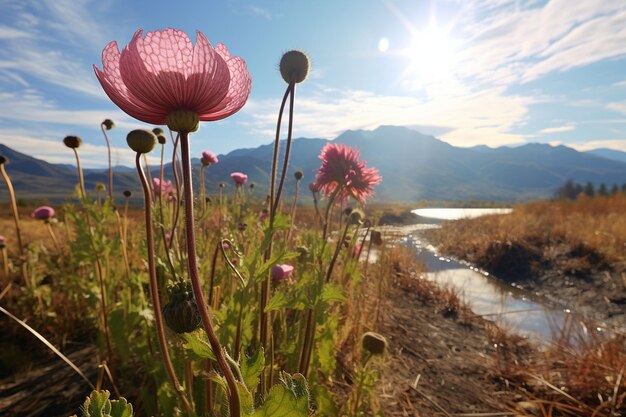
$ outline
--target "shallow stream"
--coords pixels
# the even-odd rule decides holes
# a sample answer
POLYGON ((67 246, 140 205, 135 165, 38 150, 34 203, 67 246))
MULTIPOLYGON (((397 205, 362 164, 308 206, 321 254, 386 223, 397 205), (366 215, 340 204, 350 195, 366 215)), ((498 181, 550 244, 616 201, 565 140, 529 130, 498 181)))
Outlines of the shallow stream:
POLYGON ((507 213, 511 209, 421 209, 412 211, 423 218, 424 222, 410 228, 406 236, 401 239, 406 243, 414 246, 418 252, 418 259, 425 263, 428 271, 427 279, 448 285, 458 290, 460 296, 471 308, 473 312, 519 334, 535 339, 550 340, 562 326, 570 313, 569 309, 551 307, 532 293, 512 286, 467 263, 454 260, 438 254, 435 248, 425 240, 423 230, 439 227, 440 221, 491 214, 507 213))

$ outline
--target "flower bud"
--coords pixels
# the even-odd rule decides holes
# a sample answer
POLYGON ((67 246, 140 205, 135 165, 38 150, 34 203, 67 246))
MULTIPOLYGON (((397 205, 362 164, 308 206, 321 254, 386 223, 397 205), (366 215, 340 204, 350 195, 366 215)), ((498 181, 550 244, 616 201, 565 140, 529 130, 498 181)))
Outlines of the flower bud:
POLYGON ((166 144, 167 140, 165 136, 163 135, 157 135, 157 139, 159 143, 159 144, 163 145, 166 144))
POLYGON ((199 127, 199 117, 196 112, 181 110, 177 110, 167 115, 166 119, 166 123, 169 128, 173 131, 178 132, 186 132, 188 133, 197 131, 199 127))
POLYGON ((124 190, 123 193, 124 197, 128 198, 132 196, 132 192, 129 190, 124 190))
POLYGON ((143 154, 148 153, 153 150, 156 143, 156 137, 151 131, 142 129, 138 129, 130 132, 127 136, 127 142, 130 148, 135 152, 143 154))
POLYGON ((106 130, 110 130, 115 126, 114 122, 110 119, 105 119, 102 123, 106 130))
POLYGON ((380 334, 373 332, 366 332, 362 337, 362 346, 364 350, 374 355, 382 355, 386 352, 387 348, 387 342, 384 336, 380 334))
POLYGON ((46 206, 41 206, 34 210, 32 214, 32 217, 38 220, 48 220, 55 216, 55 211, 52 207, 46 206))
POLYGON ((289 84, 294 83, 299 83, 305 80, 308 74, 310 66, 310 61, 308 56, 304 52, 296 50, 292 50, 287 52, 282 56, 279 67, 282 78, 289 84))
POLYGON ((353 209, 355 210, 352 210, 349 216, 349 223, 353 225, 358 225, 362 224, 362 220, 364 216, 364 214, 362 210, 358 209, 353 209))
POLYGON ((105 188, 105 184, 99 182, 99 183, 96 184, 96 190, 100 192, 105 191, 106 187, 105 188))
POLYGON ((7 158, 1 155, 0 156, 0 165, 2 165, 7 163, 10 161, 7 158))
POLYGON ((157 136, 164 135, 164 133, 165 133, 163 129, 159 127, 155 127, 157 128, 153 128, 152 131, 156 137, 157 136))
POLYGON ((300 181, 303 177, 303 172, 301 170, 297 170, 296 172, 295 170, 294 176, 297 181, 300 181))
POLYGON ((189 282, 180 282, 168 288, 170 295, 170 302, 163 307, 163 316, 168 327, 175 332, 180 334, 190 332, 198 328, 201 323, 201 317, 189 282))
POLYGON ((272 267, 271 276, 272 280, 276 282, 280 282, 285 280, 289 278, 294 269, 294 267, 290 265, 286 264, 277 264, 272 267))
POLYGON ((240 232, 244 232, 247 228, 248 227, 247 223, 239 223, 238 228, 238 229, 240 232))
POLYGON ((74 148, 79 148, 82 143, 82 140, 77 136, 66 136, 63 140, 64 145, 69 148, 76 149, 74 148))

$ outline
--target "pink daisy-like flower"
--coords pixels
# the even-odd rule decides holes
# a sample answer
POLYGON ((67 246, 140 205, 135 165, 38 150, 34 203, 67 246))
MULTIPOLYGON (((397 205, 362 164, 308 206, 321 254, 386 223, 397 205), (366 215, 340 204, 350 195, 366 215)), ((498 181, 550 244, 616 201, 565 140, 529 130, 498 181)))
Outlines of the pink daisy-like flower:
POLYGON ((355 148, 329 143, 322 150, 319 157, 322 161, 322 164, 318 171, 313 187, 321 192, 327 197, 337 192, 336 198, 340 199, 346 199, 350 196, 364 203, 366 198, 374 193, 373 187, 380 183, 382 179, 377 169, 373 168, 366 168, 366 161, 359 161, 359 151, 355 148))
POLYGON ((55 211, 52 207, 46 206, 41 206, 34 210, 32 214, 32 217, 38 220, 48 220, 55 216, 55 211))
POLYGON ((230 174, 230 175, 237 187, 242 186, 246 183, 248 179, 248 175, 245 174, 240 172, 234 172, 230 174))
POLYGON ((245 103, 251 90, 251 79, 245 63, 240 57, 232 57, 225 46, 219 42, 214 49, 205 36, 198 30, 195 47, 184 32, 174 29, 169 29, 148 32, 144 39, 142 30, 136 31, 131 41, 120 54, 116 41, 110 42, 102 52, 103 71, 94 66, 96 75, 106 93, 115 104, 132 117, 149 124, 164 125, 169 114, 179 111, 196 113, 200 121, 210 121, 222 119, 236 113, 245 103))
POLYGON ((213 152, 207 151, 203 151, 202 153, 201 162, 203 166, 207 166, 218 163, 219 161, 217 157, 213 152))
POLYGON ((153 178, 153 188, 155 193, 163 195, 168 195, 173 192, 173 186, 171 181, 169 180, 164 180, 161 184, 161 180, 158 178, 153 178))
POLYGON ((272 267, 271 274, 272 280, 276 282, 280 282, 285 280, 289 278, 294 269, 294 267, 290 265, 286 264, 277 264, 272 267))

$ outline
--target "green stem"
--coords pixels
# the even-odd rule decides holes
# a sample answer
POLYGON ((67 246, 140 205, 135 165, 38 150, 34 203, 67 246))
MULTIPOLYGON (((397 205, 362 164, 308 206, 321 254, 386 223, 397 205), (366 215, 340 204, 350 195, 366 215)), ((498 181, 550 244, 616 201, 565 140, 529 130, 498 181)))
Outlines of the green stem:
POLYGON ((113 204, 113 176, 112 165, 111 154, 110 143, 104 127, 104 124, 101 124, 101 129, 105 139, 107 145, 108 155, 108 165, 109 169, 108 173, 109 189, 109 197, 112 204, 113 204))
POLYGON ((81 199, 84 199, 86 196, 85 184, 84 180, 83 171, 81 165, 79 156, 77 150, 77 148, 72 148, 73 151, 75 155, 77 163, 77 168, 79 179, 80 189, 81 195, 81 199))

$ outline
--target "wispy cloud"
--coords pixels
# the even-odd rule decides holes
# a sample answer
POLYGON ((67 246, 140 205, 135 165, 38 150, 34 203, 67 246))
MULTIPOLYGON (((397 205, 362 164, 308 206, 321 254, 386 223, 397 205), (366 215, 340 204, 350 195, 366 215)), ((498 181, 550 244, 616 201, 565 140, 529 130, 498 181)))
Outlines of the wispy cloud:
POLYGON ((262 17, 266 19, 271 20, 273 16, 272 17, 272 13, 268 10, 259 6, 255 5, 249 5, 245 8, 250 14, 262 17))
POLYGON ((606 148, 626 152, 626 139, 606 139, 602 140, 598 140, 590 141, 582 143, 577 143, 567 144, 567 146, 570 146, 580 151, 584 151, 601 148, 606 148))
POLYGON ((626 101, 624 102, 616 102, 608 103, 606 106, 607 109, 617 112, 621 113, 626 114, 626 101))
POLYGON ((545 128, 539 131, 539 133, 548 134, 556 133, 560 133, 572 131, 576 129, 576 126, 572 125, 566 125, 564 126, 545 128))

